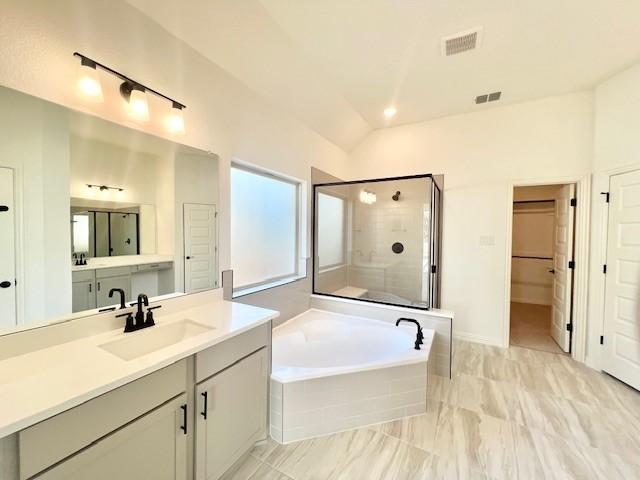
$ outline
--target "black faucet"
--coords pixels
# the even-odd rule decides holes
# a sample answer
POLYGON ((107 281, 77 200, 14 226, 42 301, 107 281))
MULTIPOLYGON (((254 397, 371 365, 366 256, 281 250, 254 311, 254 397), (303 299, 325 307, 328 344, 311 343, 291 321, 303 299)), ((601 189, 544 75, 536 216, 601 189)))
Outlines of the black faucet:
POLYGON ((395 322, 397 327, 402 321, 407 322, 415 324, 417 328, 417 332, 414 347, 416 350, 420 350, 420 345, 422 345, 424 337, 421 325, 415 319, 405 318, 400 318, 395 322))
POLYGON ((148 296, 142 293, 138 295, 137 306, 137 311, 135 317, 135 324, 137 328, 144 328, 145 321, 145 317, 143 309, 143 305, 144 306, 148 307, 149 303, 148 296))
POLYGON ((118 292, 120 296, 120 309, 124 309, 127 308, 125 304, 125 293, 123 289, 119 288, 112 288, 109 292, 109 298, 112 298, 114 293, 118 292))
MULTIPOLYGON (((161 305, 147 308, 146 317, 142 307, 148 307, 149 303, 148 296, 145 294, 139 294, 137 302, 131 303, 130 306, 138 306, 135 316, 135 322, 133 312, 126 312, 115 316, 118 317, 126 317, 126 322, 124 332, 126 333, 135 331, 149 327, 154 326, 155 324, 153 316, 153 310, 161 308, 161 305)), ((124 292, 120 289, 113 289, 110 291, 118 291, 122 292, 121 297, 122 299, 124 292)), ((121 308, 128 308, 123 304, 121 302, 121 308)))

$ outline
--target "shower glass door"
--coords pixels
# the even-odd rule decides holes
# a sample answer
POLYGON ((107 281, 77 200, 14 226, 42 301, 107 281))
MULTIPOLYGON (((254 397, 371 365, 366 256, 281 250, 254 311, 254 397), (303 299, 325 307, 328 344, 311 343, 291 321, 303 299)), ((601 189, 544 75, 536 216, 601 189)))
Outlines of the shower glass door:
POLYGON ((320 184, 314 186, 314 293, 424 309, 439 306, 440 221, 441 189, 430 174, 418 176, 320 184))

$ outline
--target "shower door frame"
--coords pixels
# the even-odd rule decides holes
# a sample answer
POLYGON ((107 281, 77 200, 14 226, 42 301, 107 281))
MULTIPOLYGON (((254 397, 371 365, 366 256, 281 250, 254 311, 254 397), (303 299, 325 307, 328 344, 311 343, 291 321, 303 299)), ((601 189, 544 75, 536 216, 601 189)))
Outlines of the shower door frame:
POLYGON ((439 175, 429 174, 412 175, 358 180, 329 182, 314 184, 312 189, 311 220, 312 252, 312 294, 335 298, 353 300, 369 303, 415 309, 421 311, 428 311, 432 309, 432 282, 437 282, 438 298, 440 295, 440 280, 441 276, 440 265, 442 246, 442 191, 434 177, 439 175), (429 263, 433 266, 433 238, 434 228, 438 230, 437 238, 440 243, 438 247, 437 272, 429 275, 429 292, 428 307, 421 307, 410 305, 403 305, 375 300, 341 296, 316 291, 317 258, 317 188, 352 185, 393 181, 412 180, 413 179, 431 179, 430 212, 430 242, 429 263), (434 226, 433 217, 433 201, 436 188, 438 192, 439 200, 438 225, 434 226))

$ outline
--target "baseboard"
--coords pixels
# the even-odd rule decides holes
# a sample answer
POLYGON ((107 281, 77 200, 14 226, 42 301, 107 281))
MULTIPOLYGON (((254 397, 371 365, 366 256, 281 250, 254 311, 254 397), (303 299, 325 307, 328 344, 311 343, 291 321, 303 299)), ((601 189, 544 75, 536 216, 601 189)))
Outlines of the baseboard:
POLYGON ((502 343, 497 339, 478 335, 465 332, 454 332, 454 339, 459 340, 494 346, 503 347, 502 343))
POLYGON ((529 304, 542 305, 549 306, 552 304, 551 303, 540 300, 528 298, 518 298, 512 297, 511 300, 512 303, 520 303, 529 304))

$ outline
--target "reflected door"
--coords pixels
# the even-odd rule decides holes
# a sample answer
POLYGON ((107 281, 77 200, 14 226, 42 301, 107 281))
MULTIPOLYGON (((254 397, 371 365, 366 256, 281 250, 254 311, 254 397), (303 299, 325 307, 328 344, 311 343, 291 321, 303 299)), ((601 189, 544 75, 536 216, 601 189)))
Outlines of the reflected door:
POLYGON ((0 168, 0 328, 12 327, 16 325, 15 258, 15 234, 14 187, 13 170, 6 168, 0 168))
POLYGON ((216 243, 216 216, 215 205, 207 204, 184 204, 184 250, 185 256, 184 271, 185 293, 190 293, 212 289, 217 287, 216 243))
POLYGON ((635 388, 640 390, 640 170, 630 173, 612 176, 610 184, 610 192, 605 309, 603 370, 635 388))

